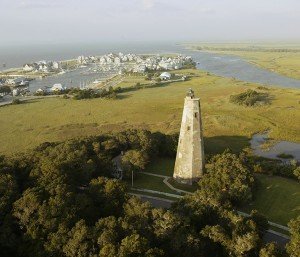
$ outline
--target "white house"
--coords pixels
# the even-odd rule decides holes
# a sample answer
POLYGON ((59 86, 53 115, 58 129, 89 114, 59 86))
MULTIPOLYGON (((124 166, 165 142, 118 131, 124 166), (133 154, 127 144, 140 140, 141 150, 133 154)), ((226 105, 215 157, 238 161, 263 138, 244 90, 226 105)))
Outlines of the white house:
POLYGON ((52 69, 56 70, 60 69, 60 63, 59 63, 55 61, 52 63, 52 69))
POLYGON ((142 64, 140 65, 136 65, 133 70, 133 72, 140 73, 144 73, 146 70, 146 65, 142 64))
POLYGON ((39 71, 43 72, 48 73, 50 70, 47 64, 42 64, 44 63, 40 64, 39 65, 39 71))
POLYGON ((40 89, 36 90, 36 93, 44 93, 44 90, 42 88, 38 88, 40 89))
POLYGON ((77 61, 79 64, 83 64, 84 63, 85 57, 83 56, 78 56, 77 61))
POLYGON ((159 65, 162 69, 169 70, 173 70, 174 68, 172 63, 167 61, 161 61, 159 64, 159 65))
POLYGON ((164 72, 159 76, 161 80, 170 80, 171 78, 171 74, 167 72, 164 72))
POLYGON ((54 92, 63 91, 65 88, 61 85, 63 84, 55 84, 51 87, 50 91, 54 92))
POLYGON ((33 71, 34 69, 34 67, 33 66, 29 64, 25 64, 23 67, 23 70, 27 72, 33 71))
POLYGON ((20 94, 20 90, 17 88, 18 89, 13 89, 12 92, 13 96, 18 96, 20 94))

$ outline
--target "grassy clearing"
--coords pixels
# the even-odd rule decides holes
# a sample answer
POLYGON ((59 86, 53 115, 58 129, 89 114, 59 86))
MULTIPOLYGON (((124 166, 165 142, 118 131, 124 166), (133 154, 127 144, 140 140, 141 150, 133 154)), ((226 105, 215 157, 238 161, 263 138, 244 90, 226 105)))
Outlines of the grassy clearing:
POLYGON ((136 178, 135 177, 134 182, 133 184, 134 188, 142 189, 146 189, 151 190, 162 192, 174 194, 177 194, 177 192, 171 189, 163 183, 163 179, 158 177, 153 176, 144 174, 138 174, 136 178))
POLYGON ((200 96, 203 120, 206 152, 211 153, 221 152, 226 148, 230 148, 235 151, 239 151, 247 145, 250 136, 254 133, 271 129, 271 138, 300 142, 300 117, 299 90, 274 88, 267 90, 272 99, 270 105, 259 107, 245 107, 236 105, 229 102, 230 95, 240 93, 250 89, 257 89, 258 85, 210 75, 200 71, 194 70, 185 72, 193 72, 196 76, 185 82, 177 82, 120 94, 118 100, 101 99, 77 100, 57 98, 48 98, 32 100, 20 105, 5 106, 0 108, 0 154, 6 154, 18 152, 35 147, 43 142, 61 141, 67 139, 123 130, 130 128, 141 128, 168 133, 179 133, 184 97, 189 88, 193 88, 197 96, 200 96))
POLYGON ((158 158, 154 160, 146 167, 145 172, 161 175, 172 177, 173 175, 174 167, 175 163, 175 159, 171 158, 158 158))
POLYGON ((179 199, 177 198, 171 197, 159 194, 145 192, 141 192, 134 190, 131 189, 127 191, 130 193, 135 194, 140 194, 144 195, 149 196, 160 198, 166 199, 167 200, 176 201, 179 199))
POLYGON ((253 209, 256 209, 262 213, 267 216, 268 220, 285 225, 289 222, 290 219, 297 217, 300 213, 300 185, 298 182, 288 179, 280 177, 260 175, 256 175, 258 183, 255 195, 255 199, 252 204, 243 209, 244 211, 249 212, 253 209))
POLYGON ((138 83, 140 83, 141 86, 149 84, 150 81, 145 80, 145 76, 141 75, 126 75, 125 77, 124 75, 122 81, 116 86, 123 88, 127 88, 136 85, 138 83))

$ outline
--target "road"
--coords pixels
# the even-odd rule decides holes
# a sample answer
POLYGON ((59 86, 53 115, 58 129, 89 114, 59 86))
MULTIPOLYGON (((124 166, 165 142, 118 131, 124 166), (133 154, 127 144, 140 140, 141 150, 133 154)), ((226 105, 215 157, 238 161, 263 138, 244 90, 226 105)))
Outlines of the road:
MULTIPOLYGON (((160 208, 170 208, 173 202, 173 201, 160 198, 143 195, 137 195, 142 201, 146 201, 150 202, 153 207, 160 208)), ((272 242, 276 242, 279 246, 284 247, 288 242, 290 240, 285 237, 279 235, 275 232, 268 230, 270 231, 267 231, 264 237, 264 241, 267 243, 272 242)))
MULTIPOLYGON (((25 102, 27 101, 39 99, 46 98, 60 97, 60 95, 51 95, 41 96, 37 96, 29 95, 31 96, 18 97, 18 98, 21 102, 25 102)), ((1 100, 0 101, 0 106, 10 105, 12 103, 13 97, 11 96, 6 96, 1 100)))

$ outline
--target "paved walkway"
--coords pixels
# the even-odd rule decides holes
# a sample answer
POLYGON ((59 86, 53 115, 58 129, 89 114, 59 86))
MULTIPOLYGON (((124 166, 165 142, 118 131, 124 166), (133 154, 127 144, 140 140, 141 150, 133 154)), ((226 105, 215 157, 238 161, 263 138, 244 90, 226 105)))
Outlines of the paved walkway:
POLYGON ((176 188, 171 185, 167 180, 171 178, 170 176, 166 176, 152 173, 146 172, 139 172, 142 174, 158 177, 163 178, 163 183, 171 189, 176 192, 180 194, 192 194, 192 193, 187 191, 176 188))

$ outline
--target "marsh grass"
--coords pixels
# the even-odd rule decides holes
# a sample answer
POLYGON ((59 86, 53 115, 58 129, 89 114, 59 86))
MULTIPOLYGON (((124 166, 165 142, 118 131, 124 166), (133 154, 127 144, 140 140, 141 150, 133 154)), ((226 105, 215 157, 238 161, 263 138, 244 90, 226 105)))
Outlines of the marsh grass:
POLYGON ((272 98, 270 105, 254 107, 246 107, 233 104, 229 102, 229 96, 243 92, 247 89, 256 89, 258 85, 220 77, 195 70, 181 70, 183 74, 191 73, 195 76, 189 80, 182 82, 175 82, 161 86, 145 88, 119 94, 117 99, 89 99, 78 101, 72 99, 54 98, 42 98, 19 105, 4 106, 0 108, 0 154, 14 153, 33 148, 44 142, 60 141, 72 138, 83 137, 132 128, 140 128, 167 133, 179 133, 181 118, 185 94, 189 88, 194 88, 195 94, 201 98, 202 117, 206 142, 206 149, 211 152, 221 152, 228 147, 236 151, 248 146, 248 141, 253 133, 270 130, 270 136, 276 140, 300 141, 300 110, 298 90, 274 88, 269 88, 268 93, 272 98))

